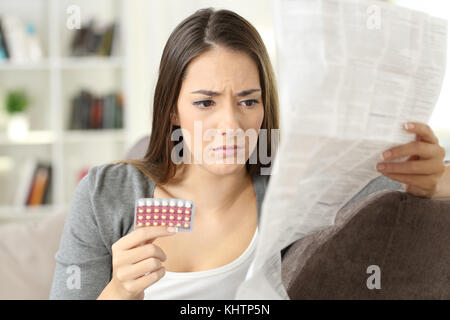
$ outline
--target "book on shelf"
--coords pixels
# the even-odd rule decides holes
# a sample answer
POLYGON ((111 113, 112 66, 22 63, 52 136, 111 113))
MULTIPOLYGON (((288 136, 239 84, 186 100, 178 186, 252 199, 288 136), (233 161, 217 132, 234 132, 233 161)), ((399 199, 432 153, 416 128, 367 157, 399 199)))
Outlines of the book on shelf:
POLYGON ((3 28, 3 24, 1 16, 0 19, 0 61, 9 58, 10 54, 9 53, 8 47, 5 36, 5 31, 3 28))
POLYGON ((17 17, 10 15, 2 15, 0 18, 0 61, 5 60, 10 60, 16 62, 35 62, 41 60, 43 56, 43 51, 39 36, 33 23, 25 23, 17 17))
POLYGON ((94 97, 90 116, 90 127, 94 129, 97 129, 102 128, 102 116, 103 110, 102 101, 99 97, 94 97))
POLYGON ((99 27, 95 19, 91 19, 88 24, 75 31, 70 47, 70 53, 74 56, 87 56, 92 55, 105 56, 109 56, 113 55, 113 50, 116 46, 117 36, 117 23, 115 22, 105 26, 99 27))
POLYGON ((113 41, 115 41, 114 34, 115 36, 115 29, 117 28, 115 23, 110 24, 112 25, 107 26, 101 39, 99 49, 99 55, 102 56, 111 56, 113 45, 113 41))
POLYGON ((47 186, 49 183, 51 171, 51 165, 46 164, 42 163, 39 163, 35 171, 32 187, 30 192, 28 201, 26 205, 33 206, 45 204, 44 201, 46 194, 48 190, 47 186))
POLYGON ((73 97, 71 101, 71 107, 69 123, 69 129, 72 130, 95 129, 114 129, 123 128, 123 97, 121 93, 114 92, 101 96, 96 96, 87 90, 81 90, 78 94, 73 97))
POLYGON ((14 205, 19 206, 23 206, 27 204, 29 193, 30 187, 32 184, 34 173, 38 163, 38 159, 31 157, 26 159, 21 171, 21 175, 19 181, 18 187, 15 194, 14 205))
POLYGON ((16 193, 14 205, 19 206, 28 206, 35 205, 50 204, 51 200, 50 198, 52 185, 52 168, 51 164, 34 158, 29 158, 24 164, 22 173, 16 193))

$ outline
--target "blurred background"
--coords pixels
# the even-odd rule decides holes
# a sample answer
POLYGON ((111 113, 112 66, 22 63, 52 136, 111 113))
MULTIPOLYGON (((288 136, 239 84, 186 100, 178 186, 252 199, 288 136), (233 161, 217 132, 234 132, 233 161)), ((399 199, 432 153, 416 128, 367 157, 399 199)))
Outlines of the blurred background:
MULTIPOLYGON (((67 210, 76 186, 90 167, 125 158, 126 151, 138 140, 151 132, 152 99, 162 50, 169 35, 176 25, 198 9, 206 7, 223 8, 233 10, 251 22, 260 33, 268 49, 275 71, 277 67, 271 0, 184 0, 95 0, 0 0, 0 224, 29 221, 67 210)), ((438 103, 430 123, 450 157, 450 76, 447 72, 438 103)), ((450 15, 450 3, 440 0, 397 0, 391 2, 449 19, 450 15)))

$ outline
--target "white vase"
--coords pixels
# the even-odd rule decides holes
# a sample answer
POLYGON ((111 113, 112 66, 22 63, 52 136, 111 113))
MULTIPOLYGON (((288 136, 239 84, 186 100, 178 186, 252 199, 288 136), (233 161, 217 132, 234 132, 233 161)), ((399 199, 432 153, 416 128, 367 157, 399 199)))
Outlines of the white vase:
POLYGON ((24 112, 15 113, 9 114, 7 126, 7 134, 9 139, 16 141, 24 140, 27 138, 29 129, 29 124, 28 113, 24 112))

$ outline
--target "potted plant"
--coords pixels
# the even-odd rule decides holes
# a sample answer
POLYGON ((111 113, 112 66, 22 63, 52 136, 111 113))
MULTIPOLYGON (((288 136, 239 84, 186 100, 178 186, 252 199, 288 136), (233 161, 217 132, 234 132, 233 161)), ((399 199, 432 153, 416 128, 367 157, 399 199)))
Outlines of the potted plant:
POLYGON ((28 133, 29 126, 27 112, 29 100, 24 90, 12 90, 7 93, 6 98, 6 102, 5 104, 7 113, 9 117, 7 125, 8 127, 8 136, 12 139, 16 140, 19 139, 23 139, 28 133))

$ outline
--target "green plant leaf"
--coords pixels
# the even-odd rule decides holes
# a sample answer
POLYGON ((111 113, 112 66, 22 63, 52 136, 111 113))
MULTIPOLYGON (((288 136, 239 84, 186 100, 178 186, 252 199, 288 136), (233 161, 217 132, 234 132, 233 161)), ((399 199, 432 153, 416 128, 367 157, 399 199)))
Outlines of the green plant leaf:
POLYGON ((26 110, 28 106, 28 98, 24 90, 16 90, 8 92, 6 99, 6 108, 7 112, 11 114, 14 113, 22 112, 26 110))

